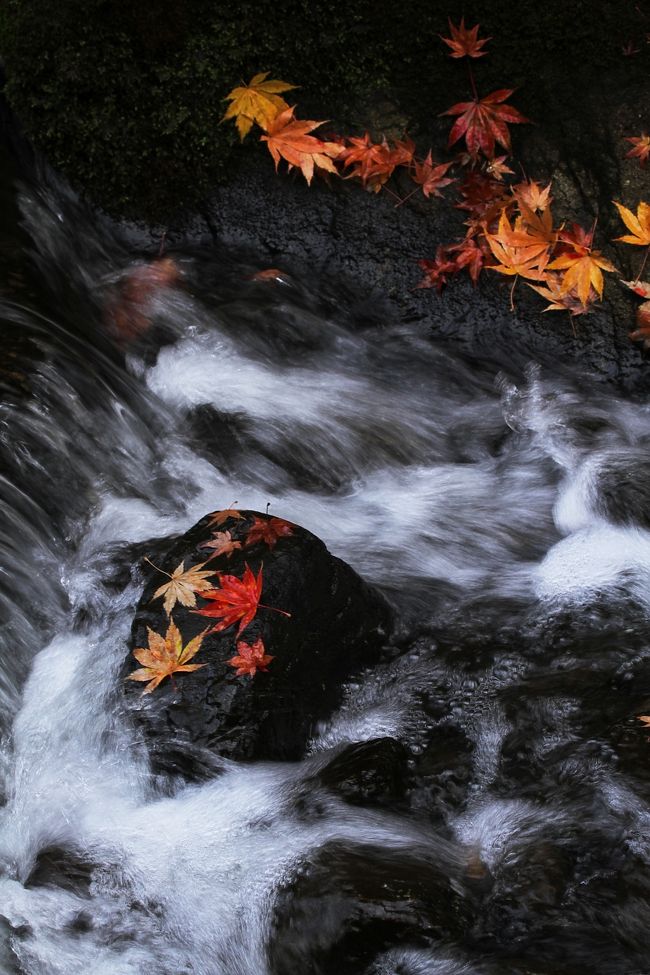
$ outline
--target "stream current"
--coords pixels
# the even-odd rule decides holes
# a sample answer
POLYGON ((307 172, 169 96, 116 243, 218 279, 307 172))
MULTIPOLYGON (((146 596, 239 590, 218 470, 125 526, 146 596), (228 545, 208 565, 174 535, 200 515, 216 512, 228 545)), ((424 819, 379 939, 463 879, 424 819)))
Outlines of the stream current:
POLYGON ((650 410, 566 371, 554 376, 532 364, 525 374, 469 363, 433 342, 426 328, 386 322, 368 324, 352 298, 292 277, 251 281, 255 266, 239 265, 208 249, 173 253, 181 279, 150 298, 150 329, 128 343, 107 326, 106 305, 141 260, 61 191, 22 189, 17 196, 18 217, 2 244, 3 398, 0 413, 2 535, 0 701, 0 970, 27 975, 371 975, 647 975, 650 971, 650 741, 636 715, 650 712, 650 410), (184 532, 207 512, 235 503, 301 523, 389 597, 403 622, 391 656, 347 685, 340 710, 316 730, 304 760, 291 765, 225 763, 193 784, 166 783, 150 773, 145 746, 128 718, 117 681, 142 583, 136 565, 148 541, 184 532), (349 744, 393 737, 406 748, 406 787, 399 799, 377 805, 349 802, 314 785, 314 773, 349 744), (387 903, 363 886, 374 870, 381 875, 387 903))

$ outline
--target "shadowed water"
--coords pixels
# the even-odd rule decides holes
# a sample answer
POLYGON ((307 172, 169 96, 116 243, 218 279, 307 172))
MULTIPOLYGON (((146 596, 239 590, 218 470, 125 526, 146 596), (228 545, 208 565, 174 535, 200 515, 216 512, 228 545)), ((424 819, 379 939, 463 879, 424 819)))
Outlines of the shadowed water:
POLYGON ((62 192, 21 190, 19 226, 7 231, 6 248, 22 266, 17 284, 8 278, 0 306, 5 347, 16 352, 3 360, 0 420, 2 534, 0 712, 0 911, 5 969, 30 975, 288 975, 293 972, 393 975, 496 975, 502 973, 645 975, 650 911, 648 800, 650 745, 636 715, 649 708, 650 525, 648 475, 649 408, 617 397, 577 376, 487 369, 434 344, 427 330, 385 321, 361 324, 353 298, 288 275, 282 281, 251 281, 252 270, 209 250, 173 254, 182 278, 151 298, 150 326, 135 343, 117 335, 106 311, 125 277, 141 260, 62 192), (385 661, 346 687, 342 708, 318 729, 303 761, 292 765, 219 763, 198 785, 182 786, 151 775, 145 750, 123 709, 118 679, 140 586, 142 543, 184 531, 208 511, 233 504, 295 520, 389 596, 402 619, 398 641, 385 661), (406 786, 399 798, 374 805, 350 802, 324 784, 324 770, 350 743, 392 736, 404 746, 406 786))

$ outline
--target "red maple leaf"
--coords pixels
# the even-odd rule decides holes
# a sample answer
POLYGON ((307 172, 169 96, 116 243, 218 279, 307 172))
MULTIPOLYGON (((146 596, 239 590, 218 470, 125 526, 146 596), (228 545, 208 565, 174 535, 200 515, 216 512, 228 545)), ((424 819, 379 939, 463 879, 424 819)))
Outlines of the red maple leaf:
POLYGON ((511 147, 508 124, 529 122, 516 108, 503 104, 515 89, 499 89, 479 101, 478 97, 471 101, 456 104, 440 115, 459 115, 451 130, 448 142, 449 148, 464 136, 470 154, 475 157, 479 151, 489 158, 493 157, 496 141, 508 151, 511 147))
POLYGON ((644 133, 640 136, 636 137, 625 137, 626 140, 633 145, 632 149, 626 153, 626 158, 637 157, 641 165, 644 167, 650 157, 650 137, 644 133))
POLYGON ((229 665, 236 668, 236 676, 241 676, 245 675, 253 677, 257 671, 267 672, 269 663, 275 658, 271 655, 266 654, 263 639, 259 638, 252 644, 248 644, 243 641, 239 641, 236 646, 237 654, 227 661, 229 665))
POLYGON ((480 50, 483 45, 487 43, 491 38, 478 39, 479 23, 470 29, 465 28, 463 16, 457 28, 448 17, 449 28, 452 38, 446 38, 439 35, 445 44, 451 48, 450 58, 461 58, 465 56, 476 58, 483 56, 488 52, 480 50))
POLYGON ((448 249, 443 245, 439 245, 436 251, 436 255, 435 259, 423 259, 418 261, 418 265, 425 271, 425 276, 415 288, 430 288, 435 286, 439 294, 446 283, 448 277, 457 273, 460 269, 456 261, 448 257, 448 249))
POLYGON ((459 269, 466 267, 474 284, 476 284, 481 271, 484 265, 486 260, 489 256, 475 239, 468 236, 462 242, 448 247, 448 252, 457 254, 454 259, 456 264, 459 269))
POLYGON ((265 542, 272 550, 280 538, 293 535, 293 526, 288 522, 283 519, 274 517, 268 518, 262 518, 255 516, 253 523, 248 532, 245 543, 246 548, 259 542, 265 542))
POLYGON ((455 181, 450 178, 446 178, 445 175, 452 163, 446 163, 434 165, 431 152, 430 150, 426 157, 422 163, 414 162, 414 167, 415 171, 412 177, 414 181, 420 185, 425 196, 428 198, 432 195, 437 196, 441 196, 439 189, 455 181))
POLYGON ((208 605, 193 611, 204 616, 222 620, 208 632, 220 632, 239 620, 238 636, 254 618, 259 607, 273 610, 287 616, 292 615, 284 611, 265 606, 259 602, 262 591, 262 566, 256 577, 247 563, 242 579, 232 575, 218 573, 220 588, 201 592, 202 597, 208 601, 208 605))

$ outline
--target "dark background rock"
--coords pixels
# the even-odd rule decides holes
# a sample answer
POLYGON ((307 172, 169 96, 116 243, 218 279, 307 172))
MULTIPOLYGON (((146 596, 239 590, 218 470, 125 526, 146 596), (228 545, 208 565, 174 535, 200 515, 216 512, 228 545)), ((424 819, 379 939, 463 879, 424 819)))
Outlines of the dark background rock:
MULTIPOLYGON (((338 702, 342 680, 376 658, 391 626, 391 612, 383 597, 362 581, 344 562, 330 555, 322 542, 305 529, 293 525, 293 535, 280 539, 271 551, 263 542, 215 559, 206 566, 241 578, 247 562, 256 573, 263 564, 262 603, 291 613, 291 619, 261 608, 239 639, 251 644, 261 636, 267 652, 274 657, 267 671, 238 677, 227 661, 236 654, 236 625, 206 637, 193 663, 207 663, 199 672, 177 674, 174 683, 167 677, 152 694, 141 695, 143 684, 125 680, 124 689, 135 719, 145 728, 156 768, 199 772, 194 756, 200 748, 231 758, 289 760, 300 758, 317 721, 331 712, 338 702)), ((152 602, 153 593, 165 582, 165 576, 151 568, 133 624, 131 648, 147 646, 147 626, 164 635, 169 624, 160 598, 152 602)), ((211 553, 197 547, 212 536, 207 516, 169 549, 159 565, 170 574, 184 560, 186 569, 203 561, 211 553)), ((171 613, 185 643, 216 622, 177 604, 171 613)), ((244 510, 242 520, 228 520, 222 528, 243 540, 255 514, 244 510)), ((124 666, 124 678, 136 668, 131 655, 124 666)))

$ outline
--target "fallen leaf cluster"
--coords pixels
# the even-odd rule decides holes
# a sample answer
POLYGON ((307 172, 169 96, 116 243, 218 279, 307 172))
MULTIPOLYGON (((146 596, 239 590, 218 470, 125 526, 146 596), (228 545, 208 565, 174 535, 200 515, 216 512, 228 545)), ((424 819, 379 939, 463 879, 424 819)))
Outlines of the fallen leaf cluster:
MULTIPOLYGON (((147 559, 150 565, 169 579, 155 590, 152 601, 162 598, 165 612, 170 620, 165 636, 148 628, 148 647, 136 648, 133 653, 140 666, 127 679, 147 682, 144 693, 151 693, 166 676, 172 679, 177 672, 193 672, 206 665, 188 663, 201 649, 205 635, 221 632, 238 623, 236 637, 240 636, 256 616, 259 609, 266 609, 290 617, 289 612, 262 604, 263 568, 261 564, 256 574, 246 562, 242 577, 205 567, 210 560, 220 557, 229 559, 234 550, 264 545, 273 550, 279 540, 293 535, 293 526, 282 518, 253 516, 251 524, 236 508, 214 512, 208 518, 208 526, 220 528, 229 520, 235 523, 231 530, 215 531, 211 540, 200 544, 199 548, 211 548, 212 553, 207 560, 186 569, 184 559, 171 574, 166 572, 147 559), (171 615, 177 603, 197 614, 218 621, 184 645, 181 634, 171 615), (240 537, 234 540, 232 532, 237 532, 240 537), (204 601, 197 608, 197 597, 204 601)), ((236 654, 226 662, 235 669, 236 676, 254 676, 257 670, 266 671, 274 656, 268 655, 262 639, 258 638, 251 644, 236 640, 236 654)))
MULTIPOLYGON (((390 142, 385 138, 375 142, 367 131, 363 136, 331 135, 325 140, 312 133, 326 123, 300 119, 280 95, 297 87, 281 80, 268 80, 268 72, 256 75, 248 84, 235 88, 225 97, 230 103, 223 120, 234 119, 242 139, 257 125, 263 130, 260 140, 266 143, 277 167, 283 158, 290 168, 299 168, 309 183, 318 171, 358 180, 364 189, 376 193, 387 189, 401 205, 420 189, 426 198, 442 196, 441 190, 456 183, 456 208, 466 213, 464 237, 450 244, 438 243, 434 257, 418 261, 424 274, 416 288, 435 288, 439 294, 451 278, 466 270, 475 285, 484 267, 511 279, 511 309, 515 284, 520 277, 547 302, 546 311, 566 311, 572 320, 590 311, 603 296, 604 273, 618 273, 611 261, 594 246, 595 225, 588 230, 574 222, 570 227, 555 223, 551 209, 551 184, 544 186, 532 179, 506 184, 506 177, 516 175, 507 163, 511 148, 510 126, 530 121, 509 102, 515 89, 501 88, 480 97, 470 62, 486 55, 485 45, 491 38, 479 38, 480 24, 467 28, 463 17, 457 26, 448 19, 450 37, 440 36, 452 59, 466 59, 472 98, 449 107, 439 115, 455 117, 448 138, 449 150, 463 141, 464 147, 451 161, 435 162, 430 149, 424 158, 417 156, 415 143, 407 136, 390 142), (417 187, 402 198, 388 184, 398 167, 417 187)), ((641 202, 636 215, 617 202, 618 211, 631 233, 616 240, 650 248, 650 207, 641 202)), ((637 310, 637 329, 629 335, 650 348, 650 300, 637 310)), ((625 137, 632 147, 626 155, 645 165, 650 157, 650 135, 625 137)), ((241 545, 224 532, 207 545, 227 557, 241 545)), ((272 537, 274 529, 267 526, 258 530, 272 537)), ((638 281, 626 284, 638 293, 638 281)))

